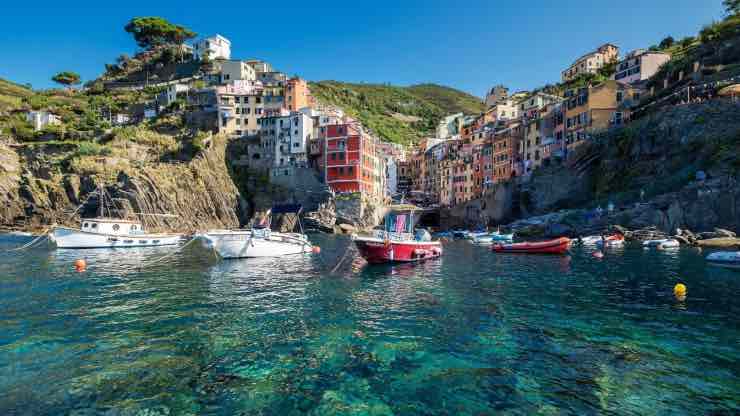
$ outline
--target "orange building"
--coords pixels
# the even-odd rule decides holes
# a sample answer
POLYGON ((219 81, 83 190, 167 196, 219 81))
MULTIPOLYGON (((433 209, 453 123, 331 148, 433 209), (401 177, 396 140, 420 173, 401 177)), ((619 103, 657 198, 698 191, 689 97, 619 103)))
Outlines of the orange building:
POLYGON ((285 89, 285 105, 289 111, 297 111, 303 108, 310 106, 311 102, 310 92, 306 81, 298 77, 294 77, 287 80, 287 85, 285 89))

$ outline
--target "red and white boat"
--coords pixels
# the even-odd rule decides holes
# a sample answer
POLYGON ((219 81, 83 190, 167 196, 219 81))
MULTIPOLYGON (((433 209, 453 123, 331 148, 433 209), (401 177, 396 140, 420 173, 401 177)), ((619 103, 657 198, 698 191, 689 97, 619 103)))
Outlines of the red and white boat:
POLYGON ((428 232, 421 230, 414 235, 415 220, 414 213, 420 209, 411 205, 391 206, 391 211, 385 218, 384 230, 375 230, 371 236, 355 236, 354 241, 360 253, 368 263, 374 264, 398 262, 413 262, 440 257, 442 253, 442 244, 438 241, 432 241, 428 232))
POLYGON ((563 237, 557 239, 540 242, 530 242, 506 244, 495 244, 492 248, 493 252, 510 253, 533 254, 563 254, 567 252, 572 241, 568 238, 563 237))

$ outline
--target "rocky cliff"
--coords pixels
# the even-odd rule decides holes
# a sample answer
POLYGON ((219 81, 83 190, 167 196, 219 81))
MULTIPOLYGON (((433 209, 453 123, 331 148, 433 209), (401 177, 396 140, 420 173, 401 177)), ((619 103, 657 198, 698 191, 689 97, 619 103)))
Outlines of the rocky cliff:
POLYGON ((226 142, 218 137, 210 147, 189 161, 176 163, 150 161, 139 163, 135 160, 104 156, 72 158, 72 168, 67 157, 71 150, 68 144, 0 145, 0 191, 4 193, 5 203, 0 211, 0 225, 9 228, 40 229, 54 223, 77 226, 78 217, 72 214, 82 204, 81 213, 86 216, 94 215, 99 206, 96 189, 102 185, 109 197, 107 209, 114 215, 145 214, 142 218, 149 228, 155 230, 193 230, 211 228, 235 227, 249 219, 249 207, 230 175, 225 156, 226 142))
POLYGON ((740 187, 737 182, 740 171, 740 103, 719 100, 705 103, 672 107, 634 122, 627 126, 598 135, 590 145, 585 145, 572 163, 565 167, 558 165, 536 171, 529 182, 522 183, 518 202, 524 216, 540 215, 568 208, 606 208, 610 202, 617 208, 610 221, 628 227, 637 228, 655 225, 669 234, 679 228, 706 231, 719 227, 737 231, 740 226, 740 187))

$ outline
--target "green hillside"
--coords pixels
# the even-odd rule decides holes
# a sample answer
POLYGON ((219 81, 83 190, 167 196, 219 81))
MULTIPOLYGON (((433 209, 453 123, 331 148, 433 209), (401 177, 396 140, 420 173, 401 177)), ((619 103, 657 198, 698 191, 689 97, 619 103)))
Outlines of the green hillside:
POLYGON ((335 105, 343 109, 350 115, 357 118, 367 127, 384 139, 393 142, 406 144, 433 133, 440 118, 446 115, 461 112, 468 114, 477 114, 483 111, 484 105, 481 99, 452 88, 431 84, 423 84, 407 87, 373 84, 357 84, 334 81, 321 81, 310 83, 311 92, 320 103, 335 105))

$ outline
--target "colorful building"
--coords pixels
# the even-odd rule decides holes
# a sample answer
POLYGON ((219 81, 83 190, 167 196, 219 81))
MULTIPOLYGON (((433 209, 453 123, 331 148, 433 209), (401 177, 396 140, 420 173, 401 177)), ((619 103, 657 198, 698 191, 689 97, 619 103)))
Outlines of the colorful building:
POLYGON ((379 197, 385 197, 385 170, 382 159, 377 156, 376 147, 376 139, 364 132, 357 122, 327 126, 323 152, 324 160, 324 175, 327 185, 337 193, 360 192, 364 194, 379 197))
POLYGON ((671 55, 663 52, 653 51, 648 51, 639 49, 630 53, 622 60, 617 63, 616 71, 612 78, 617 81, 628 84, 634 84, 647 80, 657 73, 661 66, 668 62, 671 58, 671 55))
POLYGON ((619 55, 619 48, 612 44, 608 43, 601 46, 594 51, 588 53, 580 57, 561 73, 561 80, 564 82, 572 80, 583 74, 593 74, 597 73, 599 69, 612 62, 617 60, 619 55))
POLYGON ((296 111, 309 106, 310 100, 310 92, 306 81, 298 77, 294 77, 287 80, 287 85, 285 89, 285 102, 286 106, 289 111, 296 111))

